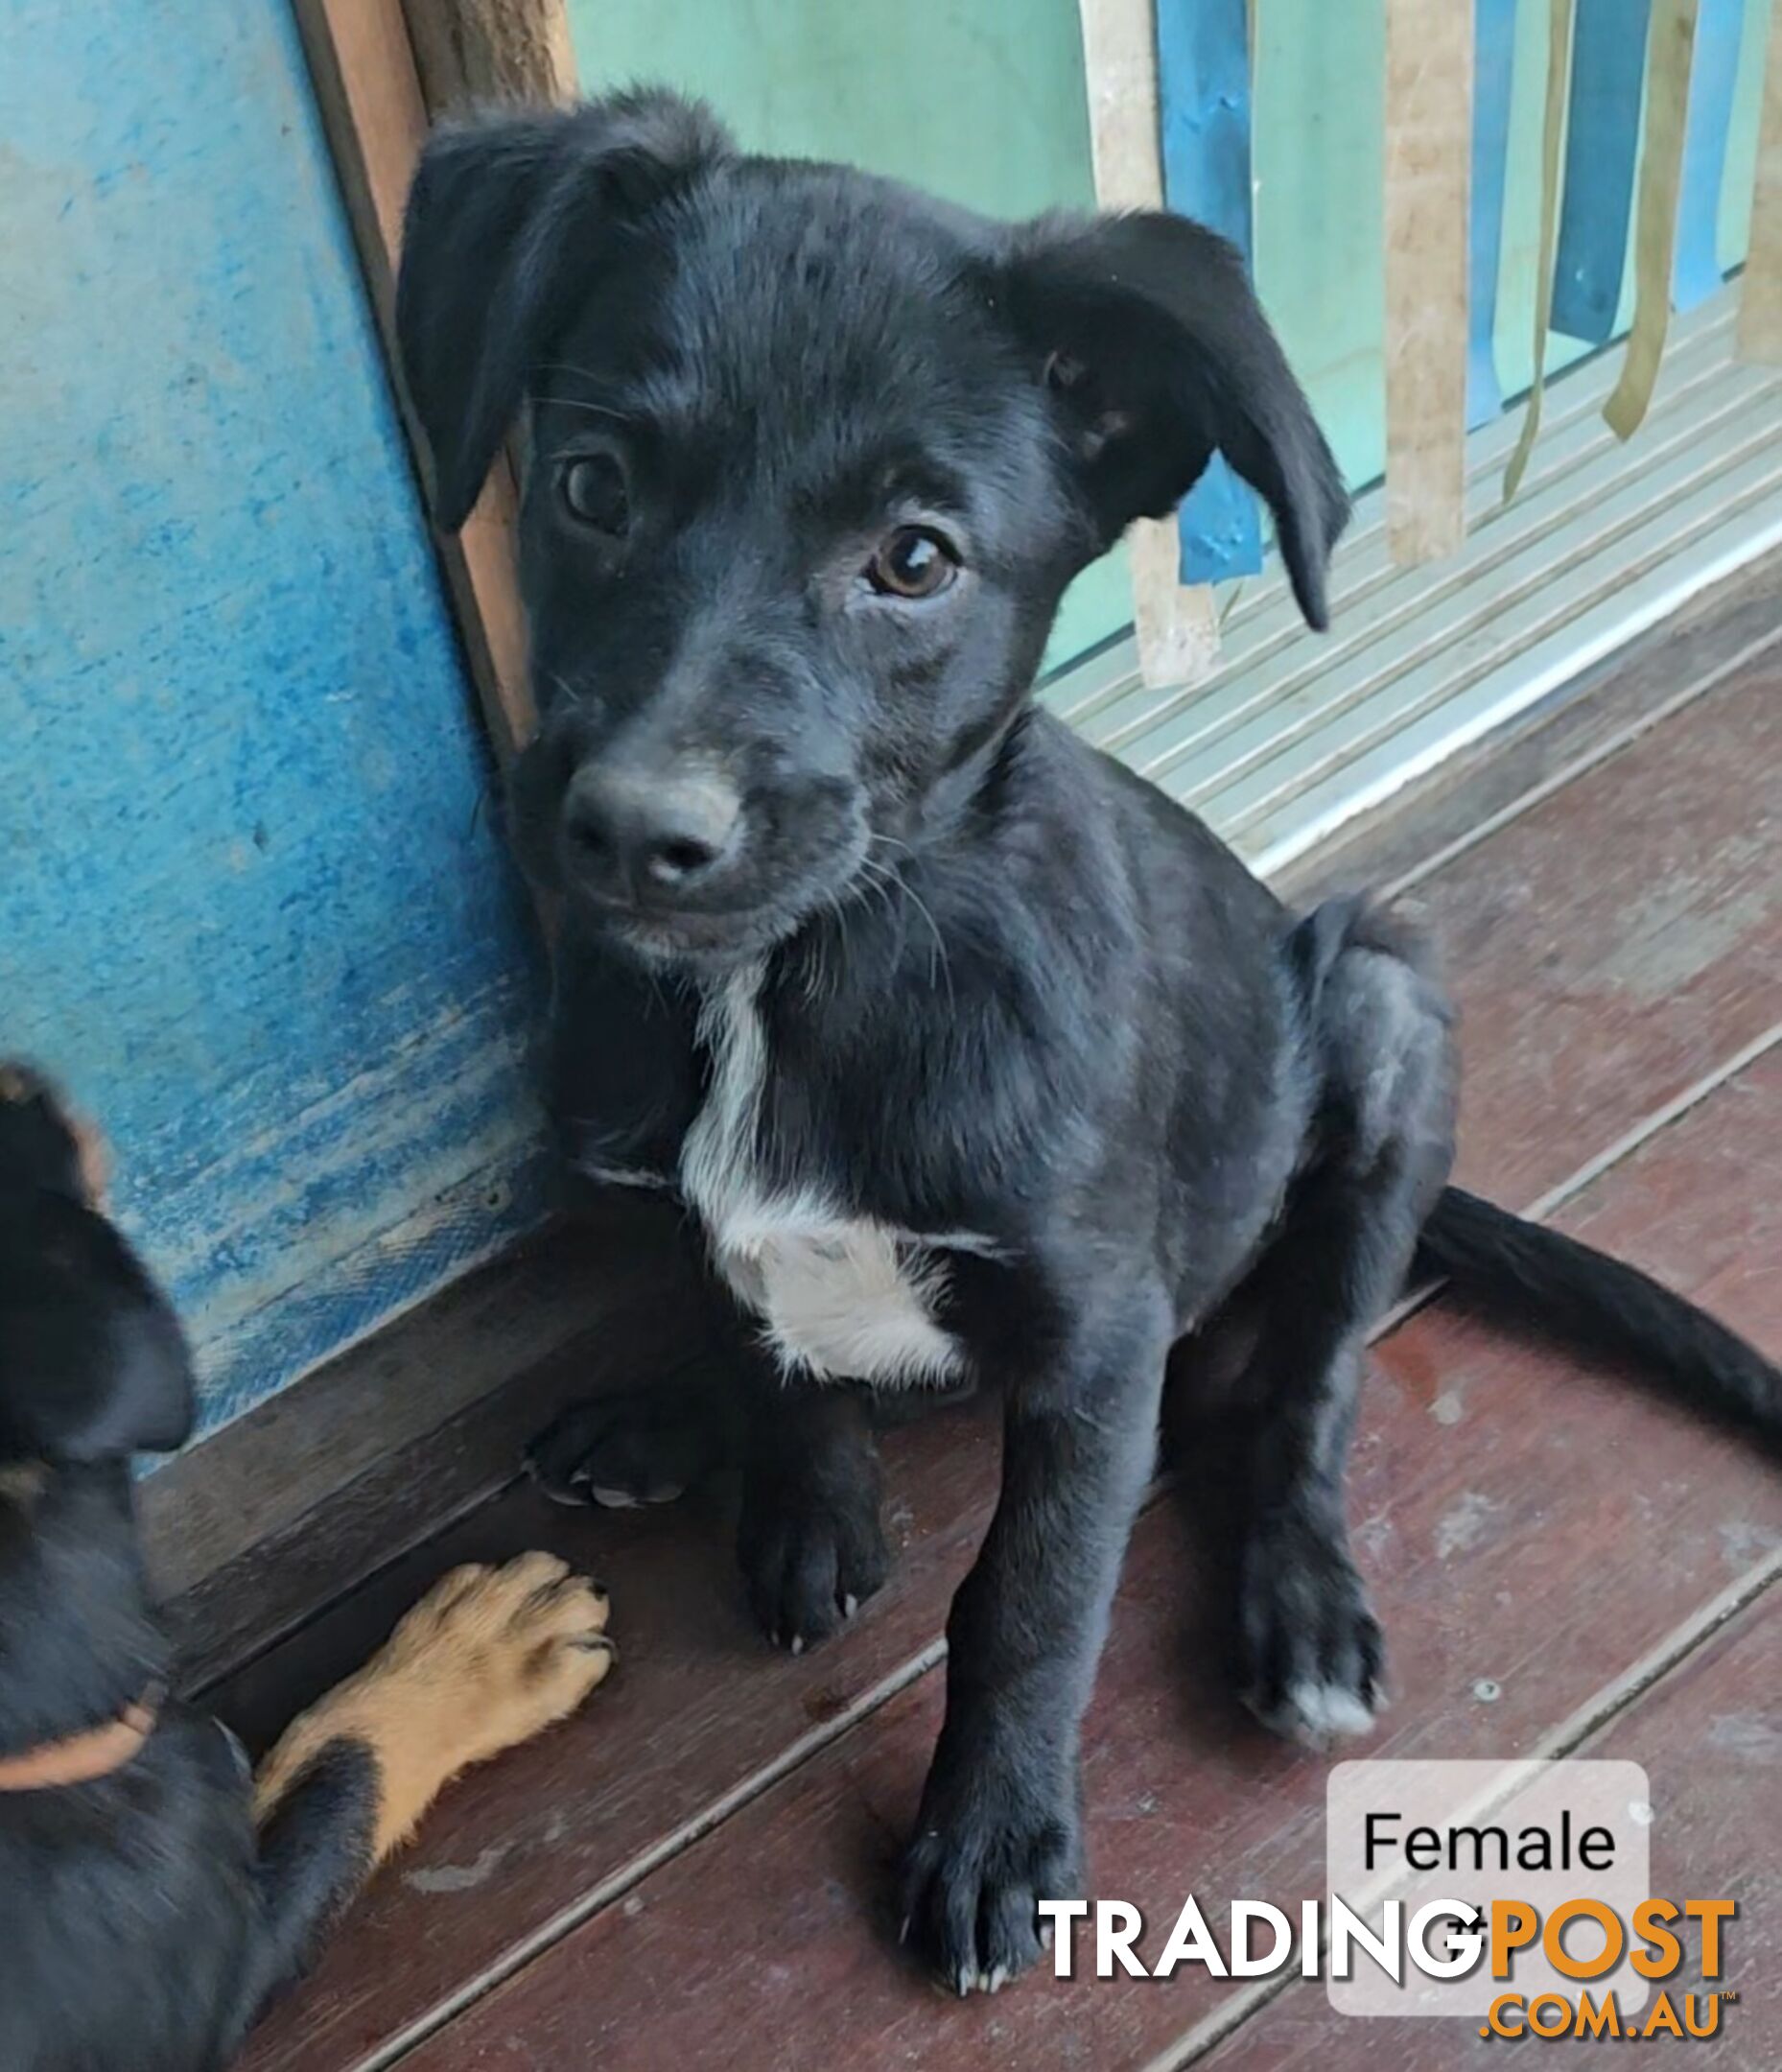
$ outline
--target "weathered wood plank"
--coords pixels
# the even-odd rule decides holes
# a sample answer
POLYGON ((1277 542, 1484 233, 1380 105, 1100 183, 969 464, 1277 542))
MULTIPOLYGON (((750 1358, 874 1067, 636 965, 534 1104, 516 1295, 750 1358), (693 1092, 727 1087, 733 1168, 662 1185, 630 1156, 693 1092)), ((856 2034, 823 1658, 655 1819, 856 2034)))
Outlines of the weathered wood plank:
POLYGON ((1477 843, 1501 829, 1506 816, 1532 810, 1592 765, 1630 746, 1642 734, 1742 671, 1770 666, 1761 655, 1766 644, 1782 642, 1782 556, 1770 555, 1695 601, 1685 612, 1625 647, 1496 736, 1489 755, 1458 758, 1290 866, 1274 883, 1290 902, 1307 906, 1332 891, 1366 884, 1383 888, 1428 879, 1459 844, 1477 843))
POLYGON ((1746 270, 1742 281, 1737 344, 1741 359, 1761 364, 1782 363, 1782 8, 1772 4, 1766 50, 1755 189, 1746 270))
MULTIPOLYGON (((1096 197, 1102 207, 1115 209, 1158 208, 1163 203, 1153 0, 1079 0, 1096 197)), ((1218 615, 1210 587, 1182 588, 1180 533, 1174 520, 1140 520, 1128 532, 1136 633, 1145 681, 1158 685, 1192 683, 1210 673, 1218 658, 1218 615)))
POLYGON ((435 112, 486 102, 568 102, 577 89, 577 69, 566 0, 401 0, 428 107, 435 112))
MULTIPOLYGON (((1782 1477, 1751 1449, 1607 1378, 1512 1346, 1442 1310, 1424 1313, 1384 1344, 1356 1449, 1351 1511, 1393 1646, 1395 1706, 1370 1748, 1384 1756, 1526 1754, 1782 1545, 1782 1477), (1604 1560, 1605 1548, 1641 1549, 1639 1559, 1604 1560)), ((573 1933, 407 2060, 419 2072, 499 2064, 598 2063, 609 2071, 663 2064, 1145 2065, 1211 2014, 1234 1986, 1184 1971, 1168 1983, 1036 1980, 996 1999, 950 2002, 899 1963, 886 1932, 890 1857, 912 1816, 938 1713, 940 1675, 932 1673, 843 1741, 573 1933)), ((1097 1891, 1134 1900, 1150 1925, 1138 1948, 1156 1954, 1184 1897, 1265 1896, 1285 1907, 1320 1889, 1324 1766, 1247 1729, 1217 1668, 1184 1648, 1194 1599, 1195 1552, 1176 1505, 1149 1511, 1137 1535, 1086 1739, 1086 1786, 1097 1891)), ((1773 1053, 1608 1176, 1563 1219, 1572 1230, 1632 1254, 1772 1347, 1782 1349, 1782 1204, 1749 1147, 1782 1141, 1782 1052, 1773 1053)))
POLYGON ((1385 272, 1386 282, 1386 474, 1389 539, 1394 558, 1408 565, 1457 552, 1465 537, 1465 456, 1468 335, 1468 200, 1472 128, 1473 11, 1440 0, 1388 0, 1386 17, 1385 272))
POLYGON ((749 1628, 730 1550, 728 1514, 718 1492, 660 1510, 627 1513, 563 1510, 527 1485, 380 1573, 352 1602, 234 1679, 218 1696, 222 1710, 254 1746, 268 1740, 291 1708, 347 1670, 435 1576, 459 1560, 497 1559, 532 1544, 551 1547, 610 1585, 621 1664, 596 1715, 571 1723, 522 1755, 465 1778, 415 1851, 369 1892, 311 1986, 270 2017, 247 2061, 305 2072, 352 2063, 590 1890, 614 1878, 807 1738, 833 1732, 882 1679, 911 1672, 932 1649, 946 1603, 969 1563, 995 1490, 995 1420, 969 1407, 893 1434, 885 1447, 898 1569, 847 1643, 794 1660, 769 1652, 749 1628))
MULTIPOLYGON (((1782 1707, 1776 1669, 1782 1655, 1782 1591, 1772 1588, 1591 1738, 1580 1754, 1640 1762, 1648 1770, 1657 1817, 1653 1835, 1653 1889, 1665 1896, 1734 1899, 1740 1911, 1724 1931, 1725 1985, 1741 1996, 1715 2037, 1661 2046, 1665 2061, 1747 2069, 1782 2063, 1782 1873, 1770 1839, 1782 1834, 1782 1707)), ((1407 2019, 1358 2022, 1331 2012, 1320 1989, 1294 1987, 1203 2061, 1218 2072, 1423 2072, 1438 2062, 1448 2072, 1501 2064, 1502 2041, 1479 2038, 1471 2023, 1407 2019)), ((1623 2062, 1617 2042, 1566 2042, 1565 2062, 1623 2062)), ((1678 1983, 1689 1990, 1698 1975, 1685 1969, 1678 1983)))
POLYGON ((213 1451, 182 1461, 144 1491, 148 1550, 189 1690, 214 1682, 395 1557, 515 1478, 524 1443, 570 1401, 655 1376, 667 1383, 708 1353, 708 1319, 686 1246, 671 1215, 638 1215, 555 1229, 533 1252, 452 1287, 426 1315, 405 1321, 279 1396, 218 1438, 213 1451))
MULTIPOLYGON (((956 1448, 945 1424, 903 1435, 892 1451, 891 1489, 913 1508, 902 1575, 841 1647, 791 1665, 757 1653, 742 1617, 716 1518, 578 1519, 516 1504, 492 1553, 535 1533, 609 1573, 626 1665, 598 1716, 470 1781, 444 1805, 401 1871, 372 1893, 313 1988, 273 2022, 256 2062, 323 2072, 419 2020, 463 1978, 503 1963, 529 1937, 731 1795, 748 1791, 814 1727, 810 1706, 847 1707, 882 1678, 908 1675, 940 1634, 947 1598, 981 1529, 995 1471, 988 1434, 956 1448), (463 1867, 492 1866, 473 1895, 452 1889, 463 1867)), ((1776 846, 1762 720, 1775 681, 1730 685, 1442 871, 1422 892, 1438 925, 1465 933, 1462 983, 1472 1059, 1467 1164, 1474 1179, 1528 1198, 1556 1184, 1782 1013, 1782 962, 1774 954, 1782 884, 1752 892, 1776 846), (1627 892, 1727 918, 1700 969, 1661 971, 1670 938, 1627 892), (1593 1047, 1566 1021, 1570 1059, 1547 1057, 1540 1030, 1572 1010, 1606 1032, 1593 1047), (1579 859, 1604 869, 1614 889, 1606 899, 1579 859), (1534 1029, 1522 1030, 1498 995, 1508 994, 1534 1029)), ((1537 1455, 1544 1427, 1535 1406, 1556 1376, 1445 1322, 1394 1342, 1386 1371, 1415 1405, 1456 1392, 1463 1409, 1522 1374, 1522 1396, 1498 1413, 1483 1402, 1443 1479, 1409 1443, 1419 1420, 1389 1422, 1392 1446, 1363 1450, 1366 1516, 1391 1517, 1392 1492, 1422 1491, 1424 1542, 1465 1495, 1473 1424, 1513 1426, 1537 1455)), ((369 1637, 363 1615, 329 1660, 326 1621, 302 1671, 269 1660, 251 1704, 264 1719, 315 1690, 369 1637)), ((1217 1787, 1250 1777, 1255 1748, 1231 1755, 1232 1720, 1214 1705, 1194 1754, 1217 1787)), ((379 1615, 387 1622, 457 1547, 433 1548, 380 1585, 379 1615)), ((1148 1586, 1140 1566, 1130 1588, 1173 1602, 1179 1564, 1171 1553, 1148 1586)), ((1656 1260, 1684 1279, 1710 1270, 1694 1255, 1656 1260)), ((1569 1445, 1601 1430, 1601 1401, 1590 1403, 1569 1445)), ((1605 1236, 1639 1236, 1646 1210, 1605 1236)), ((835 1900, 849 1909, 872 1903, 863 1885, 835 1900)), ((1538 1466, 1519 1458, 1504 1470, 1512 1480, 1538 1466)))
POLYGON ((1504 831, 1503 835, 1418 888, 1416 896, 1447 961, 1461 1011, 1463 1080, 1461 1178, 1510 1202, 1529 1202, 1553 1184, 1553 1148, 1612 1142, 1632 1086, 1655 1106, 1676 1096, 1782 1019, 1782 815, 1773 774, 1782 766, 1782 674, 1772 657, 1504 831))

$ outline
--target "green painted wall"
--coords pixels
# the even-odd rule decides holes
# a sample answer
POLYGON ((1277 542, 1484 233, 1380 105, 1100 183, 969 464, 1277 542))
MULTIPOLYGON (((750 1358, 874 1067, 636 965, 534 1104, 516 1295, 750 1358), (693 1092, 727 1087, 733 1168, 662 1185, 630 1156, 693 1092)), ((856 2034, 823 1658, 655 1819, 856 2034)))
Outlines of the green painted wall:
MULTIPOLYGON (((707 97, 748 148, 845 161, 936 190, 986 213, 1018 218, 1055 207, 1093 205, 1082 54, 1075 0, 903 0, 889 8, 856 7, 840 0, 571 0, 581 82, 590 92, 638 80, 666 82, 707 97)), ((1122 627, 1132 616, 1124 557, 1116 554, 1087 573, 1067 600, 1052 652, 1060 660, 1122 627)))
MULTIPOLYGON (((664 80, 707 96, 751 147, 850 160, 937 189, 988 212, 1016 216, 1093 199, 1076 0, 907 0, 881 10, 813 0, 571 0, 578 60, 590 90, 638 79, 664 80)), ((1383 7, 1380 0, 1254 0, 1256 267, 1259 289, 1354 486, 1377 480, 1383 465, 1382 243, 1383 7)), ((1545 0, 1520 0, 1498 322, 1500 377, 1509 395, 1525 388, 1531 369, 1548 10, 1545 0)), ((1723 191, 1721 261, 1742 261, 1750 202, 1764 25, 1770 0, 1747 0, 1739 94, 1723 191)), ((1111 557, 1072 590, 1053 648, 1057 660, 1118 629, 1130 616, 1124 564, 1111 557)), ((1583 348, 1556 337, 1549 366, 1566 365, 1583 348)))

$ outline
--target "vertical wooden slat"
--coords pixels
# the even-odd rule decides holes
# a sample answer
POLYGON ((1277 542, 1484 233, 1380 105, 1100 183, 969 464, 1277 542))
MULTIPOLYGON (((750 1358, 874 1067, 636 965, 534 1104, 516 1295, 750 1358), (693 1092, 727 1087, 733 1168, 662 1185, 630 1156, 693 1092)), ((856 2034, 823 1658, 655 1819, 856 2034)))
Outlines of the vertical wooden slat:
POLYGON ((1643 421, 1656 378, 1669 324, 1678 197, 1687 123, 1689 85, 1698 10, 1697 0, 1655 0, 1649 39, 1645 130, 1640 171, 1636 238, 1636 306, 1622 374, 1603 414, 1619 438, 1628 439, 1643 421))
MULTIPOLYGON (((393 296, 404 204, 430 114, 402 0, 293 0, 315 86, 376 314, 394 366, 393 296)), ((439 541, 439 554, 471 671, 498 755, 504 760, 531 731, 534 716, 526 667, 526 633, 518 591, 514 541, 517 486, 505 459, 498 459, 477 507, 457 539, 439 541)), ((560 38, 536 45, 526 35, 500 59, 501 37, 461 36, 456 42, 492 83, 500 65, 517 62, 513 53, 541 48, 561 59, 568 47, 564 0, 529 0, 525 8, 500 7, 492 0, 430 0, 442 52, 452 49, 454 23, 497 31, 504 10, 513 23, 537 29, 552 14, 562 26, 560 38)), ((423 447, 404 401, 405 420, 418 455, 423 447)), ((549 90, 536 79, 531 91, 549 90)))
POLYGON ((1473 38, 1472 9, 1457 0, 1386 0, 1385 276, 1386 280, 1386 486, 1388 543, 1397 563, 1417 563, 1458 552, 1465 534, 1465 447, 1467 349, 1468 196, 1471 150, 1473 38))
MULTIPOLYGON (((1231 241, 1249 262, 1253 260, 1251 97, 1248 0, 1156 0, 1156 35, 1162 177, 1167 205, 1205 224, 1231 241)), ((1258 499, 1217 453, 1180 508, 1181 579, 1185 584, 1209 583, 1259 573, 1263 563, 1258 499)))
POLYGON ((577 88, 577 74, 565 0, 402 0, 427 105, 434 114, 474 102, 573 100, 577 88))
POLYGON ((1502 245, 1517 0, 1475 0, 1473 122, 1468 249, 1469 299, 1469 341, 1466 387, 1466 425, 1469 430, 1493 420, 1502 412, 1503 398, 1494 357, 1498 281, 1502 245))
POLYGON ((1569 337, 1600 345, 1611 339, 1620 301, 1635 180, 1651 0, 1576 0, 1573 64, 1560 221, 1554 275, 1553 326, 1569 337))
MULTIPOLYGON (((1159 132, 1157 62, 1152 0, 1079 0, 1096 195, 1103 206, 1121 209, 1161 207, 1163 198, 1159 132)), ((1141 671, 1147 683, 1158 686, 1200 682, 1218 661, 1218 626, 1213 596, 1208 587, 1184 588, 1180 582, 1181 539, 1174 520, 1142 520, 1128 531, 1136 632, 1141 671)))
POLYGON ((1771 8, 1765 66, 1755 194, 1737 330, 1737 348, 1740 359, 1759 364, 1782 364, 1782 0, 1771 8))

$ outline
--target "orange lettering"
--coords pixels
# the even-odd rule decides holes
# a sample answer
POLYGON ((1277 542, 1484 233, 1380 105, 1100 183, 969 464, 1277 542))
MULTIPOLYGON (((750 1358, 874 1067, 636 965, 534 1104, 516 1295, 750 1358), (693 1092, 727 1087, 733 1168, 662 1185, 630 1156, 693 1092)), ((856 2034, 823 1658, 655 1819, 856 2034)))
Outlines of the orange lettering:
POLYGON ((1606 1904, 1586 1897, 1563 1902, 1549 1914, 1543 1937, 1543 1950, 1556 1969, 1570 1979, 1590 1979, 1600 1977, 1619 1964, 1626 1942, 1626 1933, 1618 1917, 1606 1904), (1570 1954, 1563 1945, 1563 1931, 1574 1919, 1586 1919, 1597 1922, 1605 1932, 1605 1949, 1595 1958, 1580 1959, 1570 1954))
POLYGON ((1565 2035, 1572 2026, 1573 2013, 1569 2002, 1560 1995, 1551 1993, 1538 1996, 1527 2007, 1527 2023, 1531 2032, 1544 2039, 1565 2035), (1543 2021, 1543 2010, 1550 2011, 1543 2021))
POLYGON ((1634 1952, 1631 1959, 1632 1967, 1645 1979, 1666 1978, 1676 1969, 1683 1956, 1681 1942, 1663 1923, 1676 1920, 1680 1912, 1675 1902, 1652 1896, 1636 1906, 1632 1919, 1634 1930, 1645 1942, 1648 1947, 1634 1952))
POLYGON ((1719 1978, 1722 1970, 1720 1923, 1736 1915, 1736 1902, 1729 1900, 1689 1900, 1684 1903, 1684 1914, 1701 1922, 1701 1966, 1703 1976, 1709 1979, 1719 1978))
POLYGON ((1493 1955, 1492 1975, 1500 1980, 1512 1976, 1512 1953, 1535 1941, 1539 1928, 1539 1918, 1536 1910, 1522 1902, 1500 1900, 1491 1904, 1491 1937, 1493 1955))

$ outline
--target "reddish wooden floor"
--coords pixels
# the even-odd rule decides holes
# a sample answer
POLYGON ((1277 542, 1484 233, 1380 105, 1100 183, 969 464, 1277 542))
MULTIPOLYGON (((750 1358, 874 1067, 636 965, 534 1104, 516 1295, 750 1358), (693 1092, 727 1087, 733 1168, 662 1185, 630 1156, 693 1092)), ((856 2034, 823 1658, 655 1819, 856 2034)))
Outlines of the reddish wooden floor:
MULTIPOLYGON (((580 1718, 455 1787, 412 1848, 370 1891, 310 1985, 272 2014, 248 2056, 255 2072, 502 2067, 1160 2066, 1425 2068, 1467 2065, 1491 2049, 1464 2023, 1345 2021, 1315 1985, 1029 1979, 991 2000, 949 2001, 903 1965, 888 1932, 888 1869, 912 1812, 939 1710, 944 1611, 985 1522, 995 1485, 995 1427, 968 1410, 891 1435, 887 1475, 902 1561, 895 1579, 845 1638, 798 1660, 769 1655, 747 1627, 715 1503, 646 1514, 565 1513, 518 1485, 378 1574, 231 1680, 218 1701, 255 1736, 341 1670, 430 1579, 455 1560, 549 1543, 610 1582, 622 1666, 580 1718)), ((1755 2068, 1782 2065, 1782 1469, 1629 1388, 1478 1327, 1438 1301, 1381 1342, 1354 1462, 1353 1519, 1392 1641, 1395 1704, 1370 1752, 1454 1756, 1601 1750, 1645 1762, 1655 1783, 1657 1885, 1742 1900, 1727 1966, 1743 1997, 1717 2044, 1649 2042, 1642 2053, 1755 2068)), ((1464 1016, 1465 1181, 1629 1255, 1782 1353, 1782 648, 1771 648, 1612 753, 1615 712, 1638 707, 1633 682, 1598 694, 1608 720, 1583 764, 1517 812, 1487 786, 1382 845, 1444 946, 1464 1016)), ((1249 1728, 1201 1641, 1204 1607, 1182 1507, 1163 1491, 1140 1520, 1087 1736, 1086 1772, 1095 1885, 1166 1924, 1186 1895, 1290 1900, 1320 1889, 1325 1767, 1249 1728)))

